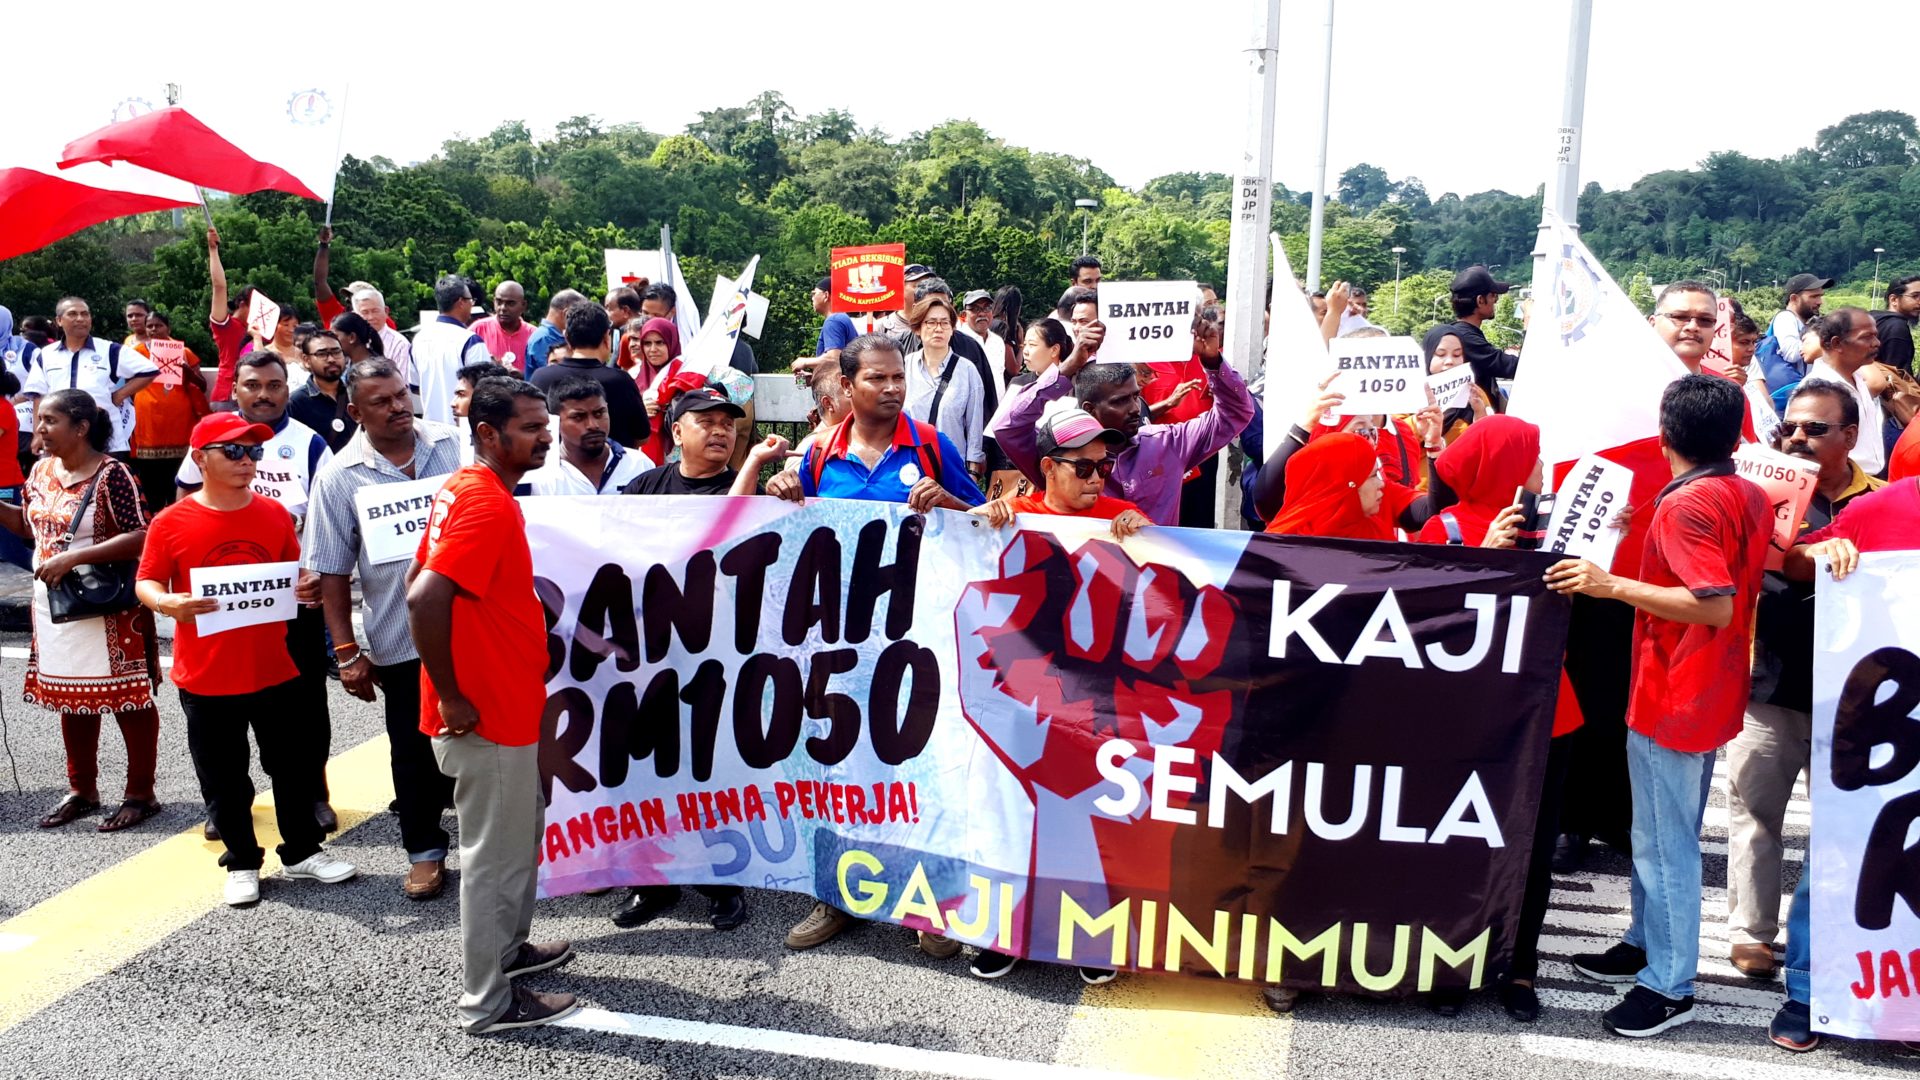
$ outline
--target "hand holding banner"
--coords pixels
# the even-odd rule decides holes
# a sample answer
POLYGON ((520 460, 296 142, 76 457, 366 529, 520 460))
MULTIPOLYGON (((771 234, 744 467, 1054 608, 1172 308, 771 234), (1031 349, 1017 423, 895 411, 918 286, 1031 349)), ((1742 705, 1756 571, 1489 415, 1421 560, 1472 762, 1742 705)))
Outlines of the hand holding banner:
POLYGON ((155 384, 167 388, 178 387, 183 382, 184 353, 185 347, 183 342, 173 339, 162 340, 157 339, 147 342, 147 353, 159 369, 155 384))
POLYGON ((1098 362, 1135 364, 1186 361, 1194 355, 1193 317, 1199 297, 1198 284, 1191 281, 1173 282, 1102 282, 1099 289, 1099 313, 1106 330, 1097 358, 1098 362))

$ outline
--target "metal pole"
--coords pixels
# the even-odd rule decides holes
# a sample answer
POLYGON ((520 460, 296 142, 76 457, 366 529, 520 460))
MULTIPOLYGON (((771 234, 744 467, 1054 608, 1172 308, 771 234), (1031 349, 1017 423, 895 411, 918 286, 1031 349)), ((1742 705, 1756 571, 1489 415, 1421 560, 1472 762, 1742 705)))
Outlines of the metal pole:
POLYGON ((1399 309, 1402 257, 1406 249, 1402 246, 1396 246, 1391 249, 1396 257, 1395 284, 1393 314, 1397 317, 1399 309))
POLYGON ((1083 222, 1082 255, 1086 255, 1088 250, 1088 226, 1089 214, 1083 210, 1083 222))
MULTIPOLYGON (((1243 142, 1235 169, 1235 198, 1230 225, 1223 360, 1244 378, 1251 379, 1260 366, 1270 255, 1269 240, 1277 90, 1280 0, 1250 0, 1253 19, 1243 51, 1249 65, 1243 142)), ((1216 522, 1223 528, 1240 528, 1239 485, 1229 483, 1230 464, 1237 455, 1231 449, 1221 456, 1215 482, 1216 522)))
MULTIPOLYGON (((1571 228, 1578 230, 1577 208, 1580 172, 1580 153, 1587 73, 1588 50, 1592 18, 1592 0, 1569 0, 1569 28, 1561 120, 1556 135, 1555 167, 1548 186, 1543 210, 1552 210, 1571 228)), ((1546 225, 1544 212, 1540 237, 1533 252, 1535 279, 1539 281, 1545 256, 1544 239, 1546 225)))
POLYGON ((1325 57, 1319 125, 1315 184, 1312 196, 1308 259, 1306 274, 1308 293, 1320 289, 1325 213, 1327 149, 1329 127, 1330 95, 1335 0, 1324 0, 1324 21, 1323 32, 1325 57))
POLYGON ((1874 250, 1876 257, 1872 285, 1870 286, 1869 307, 1878 297, 1878 278, 1881 267, 1881 257, 1885 249, 1877 246, 1874 250))

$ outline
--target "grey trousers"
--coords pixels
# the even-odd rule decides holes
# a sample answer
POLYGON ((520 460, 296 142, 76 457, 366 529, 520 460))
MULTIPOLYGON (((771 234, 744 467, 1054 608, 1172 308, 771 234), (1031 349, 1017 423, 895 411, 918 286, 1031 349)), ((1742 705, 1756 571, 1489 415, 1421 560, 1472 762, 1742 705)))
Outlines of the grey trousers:
POLYGON ((1730 944, 1775 944, 1780 928, 1784 818, 1796 779, 1809 763, 1811 722, 1809 713, 1750 701, 1742 732, 1728 746, 1728 932, 1730 944))
POLYGON ((539 789, 538 746, 501 746, 472 733, 460 737, 440 736, 431 739, 440 770, 453 780, 460 841, 460 904, 464 970, 458 1010, 464 1028, 490 1023, 500 1017, 511 1004, 511 982, 502 972, 529 936, 535 896, 538 845, 544 818, 539 789))

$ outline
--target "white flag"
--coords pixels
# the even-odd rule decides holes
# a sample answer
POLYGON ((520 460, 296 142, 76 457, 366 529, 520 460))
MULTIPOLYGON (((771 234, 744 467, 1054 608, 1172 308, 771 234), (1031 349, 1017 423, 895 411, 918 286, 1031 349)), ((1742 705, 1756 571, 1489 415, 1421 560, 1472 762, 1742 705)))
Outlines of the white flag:
POLYGON ((1534 306, 1507 412, 1541 427, 1541 456, 1550 467, 1658 435, 1660 399, 1666 387, 1688 371, 1571 229, 1549 210, 1546 217, 1544 277, 1535 284, 1534 306))
POLYGON ((737 280, 732 294, 723 305, 715 304, 715 316, 708 318, 691 344, 684 349, 681 359, 681 369, 709 376, 730 363, 736 341, 746 321, 749 296, 760 256, 756 255, 748 263, 737 280))
POLYGON ((699 312, 681 269, 676 254, 672 251, 670 227, 663 224, 661 231, 661 257, 663 269, 663 278, 675 291, 675 320, 683 342, 695 341, 703 325, 699 312))
POLYGON ((1275 235, 1272 244, 1274 272, 1263 398, 1263 457, 1272 458, 1291 426, 1300 422, 1307 406, 1315 399, 1318 381, 1328 376, 1328 350, 1307 296, 1299 287, 1282 244, 1275 235))

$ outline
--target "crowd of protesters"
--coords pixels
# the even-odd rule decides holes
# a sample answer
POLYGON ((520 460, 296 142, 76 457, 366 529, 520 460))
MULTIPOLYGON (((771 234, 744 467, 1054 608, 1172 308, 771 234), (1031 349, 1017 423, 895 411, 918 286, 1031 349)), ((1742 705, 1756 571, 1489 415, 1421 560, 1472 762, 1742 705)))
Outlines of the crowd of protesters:
MULTIPOLYGON (((130 301, 124 341, 97 338, 85 297, 21 321, 0 307, 0 343, 21 453, 0 472, 0 518, 36 574, 25 699, 59 714, 70 790, 39 824, 58 828, 102 812, 97 753, 102 718, 112 715, 128 748, 124 795, 97 828, 123 830, 156 814, 158 642, 166 629, 209 841, 220 842, 229 904, 257 902, 264 854, 253 836, 249 734, 273 786, 285 876, 338 884, 357 872, 322 846, 337 822, 327 794, 329 675, 354 697, 383 704, 411 900, 441 895, 452 841, 441 813, 458 812, 464 972, 458 1016, 475 1033, 548 1023, 578 1008, 572 995, 533 993, 512 980, 571 959, 568 943, 533 941, 535 852, 542 824, 538 756, 547 634, 516 495, 719 495, 872 500, 979 514, 995 527, 1031 514, 1099 518, 1122 540, 1149 526, 1214 527, 1219 470, 1241 469, 1246 523, 1278 535, 1497 547, 1520 545, 1545 475, 1539 428, 1506 414, 1505 388, 1521 362, 1483 332, 1508 284, 1476 265, 1453 279, 1452 315, 1422 339, 1430 373, 1471 366, 1466 404, 1403 415, 1346 415, 1329 379, 1268 456, 1259 453, 1259 393, 1221 353, 1229 317, 1208 287, 1199 298, 1191 359, 1147 366, 1101 363, 1100 260, 1080 258, 1059 300, 1032 319, 1017 288, 956 290, 926 265, 908 265, 904 306, 881 317, 829 313, 830 282, 817 286, 818 348, 792 366, 814 401, 813 430, 795 445, 755 432, 755 358, 743 339, 713 374, 687 368, 670 286, 548 296, 536 325, 520 283, 480 284, 454 274, 434 282, 436 317, 408 335, 391 322, 382 295, 363 281, 332 291, 323 231, 315 258, 316 322, 285 306, 275 327, 247 327, 256 289, 230 290, 210 229, 212 377, 195 355, 163 379, 152 345, 173 337, 170 315, 130 301), (188 588, 195 568, 299 563, 292 617, 202 635, 195 622, 221 606, 188 588), (358 501, 425 482, 436 491, 417 551, 376 552, 355 516, 358 501), (74 584, 88 567, 124 568, 117 580, 74 584)), ((1577 869, 1595 841, 1631 854, 1633 918, 1621 941, 1572 965, 1584 977, 1634 986, 1602 1021, 1618 1035, 1649 1036, 1693 1019, 1702 887, 1699 836, 1717 752, 1730 761, 1729 961, 1756 980, 1785 971, 1787 995, 1769 1034, 1778 1046, 1809 1051, 1806 875, 1781 927, 1782 841, 1787 800, 1810 755, 1812 587, 1819 556, 1840 577, 1868 550, 1920 547, 1920 390, 1911 371, 1920 277, 1891 283, 1884 310, 1821 310, 1827 279, 1794 277, 1767 328, 1696 281, 1665 287, 1649 322, 1689 371, 1661 396, 1658 459, 1639 471, 1612 567, 1567 558, 1545 572, 1548 588, 1578 598, 1511 963, 1494 978, 1500 1005, 1518 1022, 1540 1015, 1538 950, 1555 873, 1577 869), (1773 510, 1730 464, 1737 446, 1756 439, 1818 467, 1818 491, 1782 571, 1763 571, 1773 510), (1753 432, 1743 383, 1761 382, 1783 413, 1777 431, 1753 432), (1709 339, 1728 320, 1733 363, 1704 368, 1709 339)), ((1375 335, 1364 290, 1341 284, 1310 299, 1325 338, 1375 335)), ((677 886, 627 889, 608 913, 622 929, 643 925, 681 902, 677 886)), ((790 949, 822 945, 856 917, 822 901, 786 936, 790 949)), ((714 930, 733 930, 750 916, 742 888, 699 885, 714 930)), ((969 963, 979 978, 1005 976, 1016 959, 982 950, 969 963)), ((960 953, 960 942, 922 931, 917 947, 937 959, 960 953)), ((1456 1014, 1465 992, 1435 992, 1432 1008, 1456 1014)), ((1273 987, 1267 1000, 1284 1012, 1298 995, 1273 987)))

